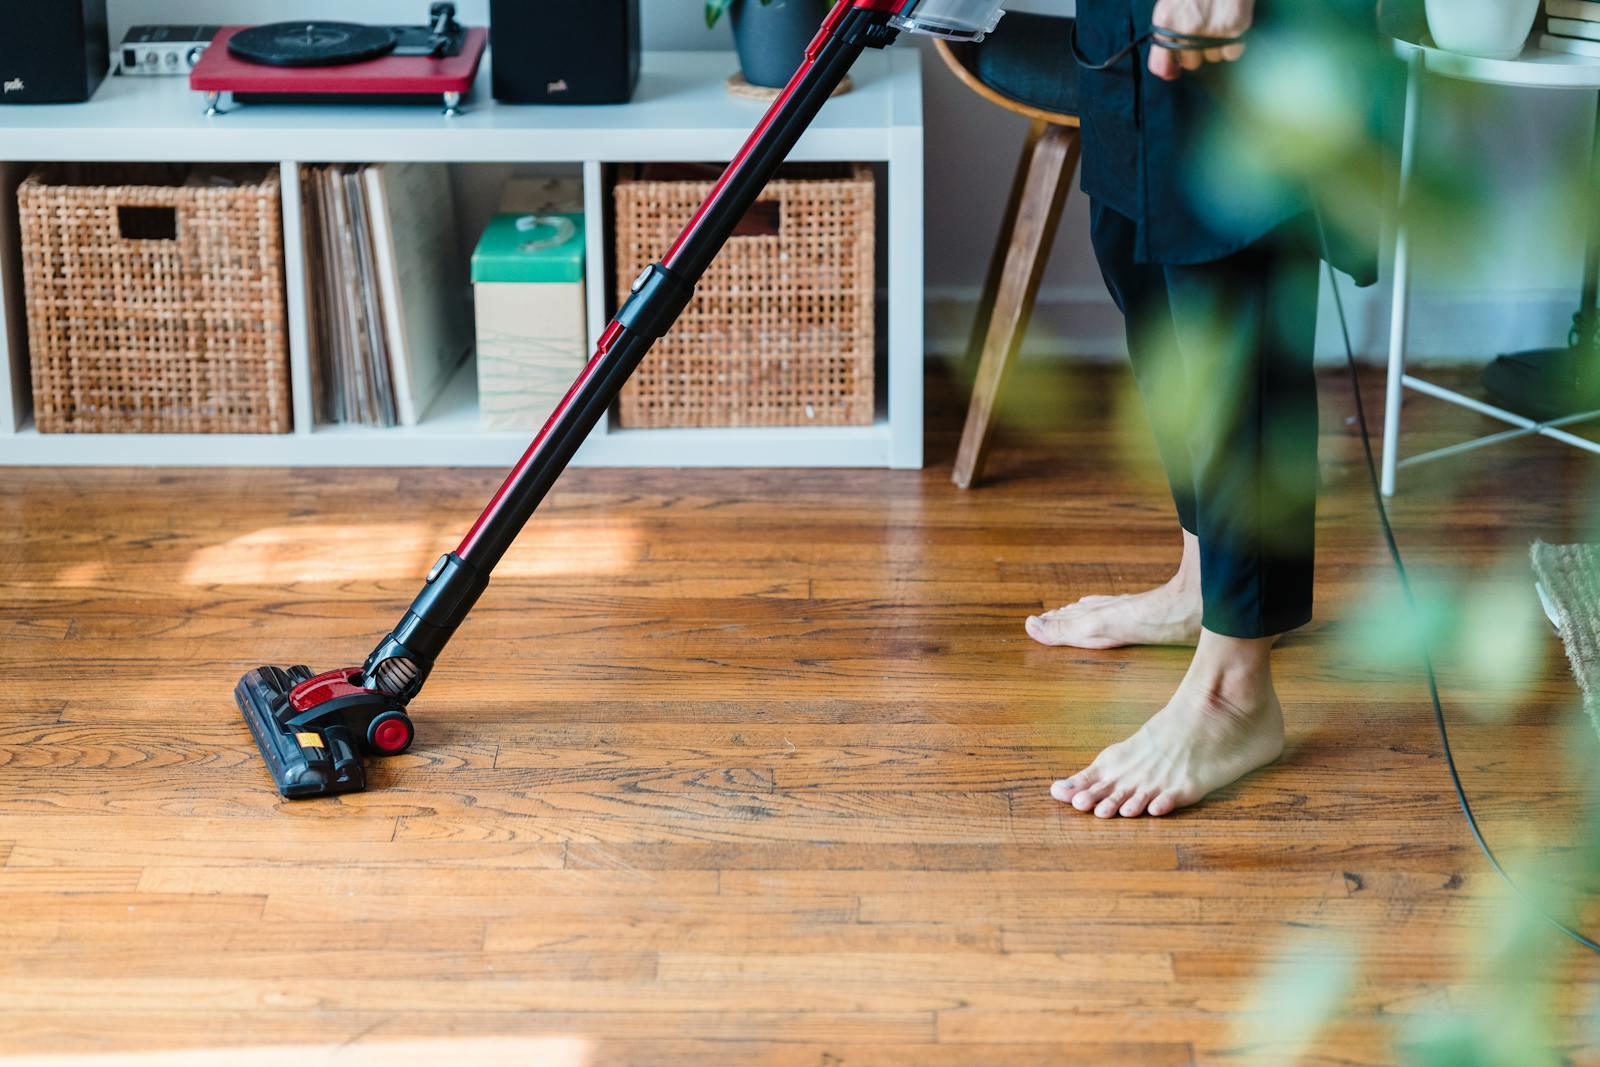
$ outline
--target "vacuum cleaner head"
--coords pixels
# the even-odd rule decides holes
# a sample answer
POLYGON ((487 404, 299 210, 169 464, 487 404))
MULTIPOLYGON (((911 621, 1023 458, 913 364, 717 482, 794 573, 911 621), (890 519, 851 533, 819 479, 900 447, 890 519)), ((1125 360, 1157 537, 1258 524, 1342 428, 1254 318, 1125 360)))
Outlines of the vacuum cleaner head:
POLYGON ((362 791, 367 781, 361 758, 363 750, 379 756, 397 755, 409 748, 415 733, 410 719, 392 696, 364 687, 362 670, 353 668, 313 675, 309 668, 264 666, 246 673, 235 688, 235 699, 282 796, 292 800, 362 791))

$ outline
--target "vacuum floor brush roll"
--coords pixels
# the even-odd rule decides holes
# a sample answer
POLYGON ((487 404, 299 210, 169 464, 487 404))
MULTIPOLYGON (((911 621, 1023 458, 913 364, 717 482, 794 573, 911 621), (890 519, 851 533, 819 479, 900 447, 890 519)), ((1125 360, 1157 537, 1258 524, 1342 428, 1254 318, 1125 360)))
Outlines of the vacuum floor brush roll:
POLYGON ((367 783, 361 756, 397 756, 410 746, 415 732, 406 708, 420 691, 441 652, 488 584, 491 572, 641 360, 687 306, 701 277, 780 165, 866 48, 885 48, 901 31, 979 41, 1003 15, 1001 0, 843 0, 832 9, 793 76, 665 257, 639 274, 630 295, 601 336, 591 360, 457 549, 439 558, 405 616, 360 665, 316 674, 306 667, 260 667, 247 673, 236 686, 235 699, 283 796, 296 799, 361 791, 367 783))

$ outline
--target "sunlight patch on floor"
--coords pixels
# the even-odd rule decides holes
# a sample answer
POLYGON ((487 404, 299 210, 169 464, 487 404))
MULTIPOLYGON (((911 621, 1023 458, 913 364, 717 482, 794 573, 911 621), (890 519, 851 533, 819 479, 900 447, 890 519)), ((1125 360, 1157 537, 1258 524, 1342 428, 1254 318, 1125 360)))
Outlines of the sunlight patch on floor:
POLYGON ((369 581, 423 575, 440 553, 439 544, 448 538, 438 524, 415 522, 376 523, 324 523, 266 527, 194 552, 179 579, 187 585, 270 585, 315 582, 369 581))
POLYGON ((643 536, 633 523, 610 520, 603 523, 561 524, 539 524, 537 520, 521 534, 495 571, 496 577, 538 577, 619 575, 629 570, 639 561, 643 548, 643 536))
POLYGON ((64 567, 58 573, 52 584, 58 588, 87 588, 103 587, 110 579, 110 565, 104 561, 86 561, 64 567))
MULTIPOLYGON (((239 585, 257 586, 323 582, 338 583, 416 578, 419 582, 439 555, 455 546, 454 532, 437 523, 400 522, 355 524, 310 524, 265 527, 192 553, 179 580, 190 586, 239 585)), ((525 531, 495 571, 497 577, 601 576, 619 574, 631 568, 641 555, 643 537, 632 524, 609 521, 600 523, 534 525, 525 531)), ((74 575, 73 583, 88 578, 74 575)))

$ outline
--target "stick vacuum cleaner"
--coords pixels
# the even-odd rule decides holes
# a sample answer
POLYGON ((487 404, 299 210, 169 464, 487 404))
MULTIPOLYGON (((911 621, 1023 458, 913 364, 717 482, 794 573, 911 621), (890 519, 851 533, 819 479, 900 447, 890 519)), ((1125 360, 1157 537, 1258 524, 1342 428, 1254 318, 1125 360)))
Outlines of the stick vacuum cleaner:
POLYGON ((865 49, 888 47, 902 31, 962 40, 981 40, 1003 16, 1002 0, 840 0, 807 50, 804 61, 662 261, 646 268, 632 285, 632 292, 599 339, 594 356, 456 550, 439 558, 404 617, 361 665, 316 674, 305 666, 262 666, 239 681, 234 696, 283 797, 296 799, 356 792, 365 788, 364 753, 382 757, 402 754, 413 742, 414 728, 406 709, 422 688, 440 653, 486 588, 490 574, 638 364, 691 301, 695 286, 782 162, 865 49))

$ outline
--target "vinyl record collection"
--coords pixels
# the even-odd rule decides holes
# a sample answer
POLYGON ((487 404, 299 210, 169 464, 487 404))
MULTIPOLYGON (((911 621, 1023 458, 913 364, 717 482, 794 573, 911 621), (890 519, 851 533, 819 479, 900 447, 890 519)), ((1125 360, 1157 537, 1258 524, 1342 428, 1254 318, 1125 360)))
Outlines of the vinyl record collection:
POLYGON ((313 307, 314 384, 319 422, 385 427, 416 424, 473 345, 467 301, 457 285, 459 250, 447 170, 444 166, 416 164, 314 165, 303 169, 308 271, 313 307))

